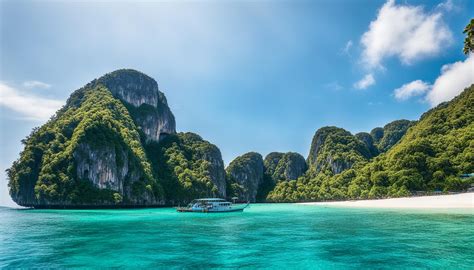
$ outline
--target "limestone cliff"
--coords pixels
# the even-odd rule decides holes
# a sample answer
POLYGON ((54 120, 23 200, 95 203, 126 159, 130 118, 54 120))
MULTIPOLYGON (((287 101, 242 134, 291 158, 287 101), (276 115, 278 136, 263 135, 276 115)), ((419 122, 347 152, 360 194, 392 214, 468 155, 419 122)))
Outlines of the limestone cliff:
MULTIPOLYGON (((123 193, 123 189, 125 178, 129 172, 129 162, 128 153, 119 150, 112 146, 104 145, 97 147, 92 147, 90 144, 82 143, 78 145, 73 154, 76 167, 77 179, 86 179, 92 182, 93 185, 100 189, 110 189, 118 192, 123 193), (119 164, 116 160, 123 160, 119 164)), ((132 178, 137 181, 138 175, 132 178)))
POLYGON ((10 191, 12 197, 19 205, 39 207, 75 207, 121 205, 159 205, 164 204, 162 186, 154 178, 149 161, 145 154, 144 147, 141 143, 138 129, 123 103, 114 97, 110 91, 100 83, 91 88, 85 87, 75 92, 64 107, 48 122, 40 128, 33 130, 32 134, 24 140, 25 148, 18 159, 8 171, 10 191), (30 166, 36 169, 30 171, 30 166))
MULTIPOLYGON (((23 206, 46 207, 99 207, 150 206, 163 205, 179 196, 171 190, 164 190, 165 181, 156 175, 167 168, 152 167, 151 160, 163 159, 163 157, 149 156, 151 144, 159 144, 164 138, 175 135, 175 120, 163 93, 159 91, 156 81, 144 74, 133 70, 118 70, 100 77, 72 93, 67 102, 46 124, 36 129, 23 141, 25 147, 17 161, 7 170, 9 181, 10 193, 14 201, 23 206)), ((193 182, 190 188, 197 191, 210 190, 217 195, 225 195, 225 178, 224 167, 218 148, 209 147, 209 151, 196 150, 192 144, 190 153, 197 156, 191 159, 194 165, 190 171, 199 170, 198 176, 208 177, 211 184, 215 182, 215 191, 205 180, 193 182)))
POLYGON ((297 153, 292 152, 284 153, 277 152, 273 152, 268 154, 265 158, 264 163, 265 169, 265 173, 272 178, 273 182, 295 180, 304 174, 307 168, 306 162, 303 156, 297 153))
POLYGON ((369 151, 370 155, 370 157, 374 157, 378 155, 379 153, 379 151, 376 146, 375 146, 373 137, 368 133, 366 132, 360 132, 355 135, 355 137, 364 143, 369 151))
POLYGON ((384 134, 384 132, 383 128, 379 127, 376 127, 370 131, 370 134, 373 140, 374 145, 377 145, 380 141, 382 138, 384 134))
POLYGON ((224 163, 222 159, 221 153, 218 147, 212 144, 208 144, 205 151, 198 151, 195 155, 197 159, 201 159, 207 161, 209 164, 208 170, 211 181, 217 188, 217 193, 214 195, 217 197, 221 197, 226 198, 226 179, 224 163))
POLYGON ((382 128, 376 128, 372 130, 371 134, 373 134, 375 144, 380 152, 385 152, 398 143, 408 130, 412 126, 416 123, 416 121, 412 121, 401 119, 403 120, 398 120, 391 122, 387 124, 382 128))
POLYGON ((257 197, 258 190, 264 179, 264 165, 262 156, 259 154, 254 152, 250 152, 236 158, 230 163, 226 170, 227 176, 229 195, 236 196, 241 200, 255 202, 257 197))
POLYGON ((169 204, 185 204, 196 198, 209 197, 226 197, 226 186, 224 165, 220 151, 216 146, 203 139, 198 135, 193 133, 187 132, 168 136, 159 143, 150 143, 146 148, 148 155, 159 180, 164 185, 165 195, 169 204))
POLYGON ((352 165, 359 161, 368 160, 371 156, 370 151, 364 143, 349 132, 341 128, 333 127, 324 127, 317 130, 313 138, 309 154, 307 161, 309 166, 314 168, 317 172, 325 171, 331 174, 338 174, 347 169, 352 167, 352 165))
POLYGON ((152 141, 158 141, 162 138, 167 135, 176 133, 175 126, 175 119, 167 103, 166 97, 159 89, 157 82, 152 78, 140 72, 129 69, 122 69, 107 74, 99 78, 94 80, 72 95, 72 97, 82 94, 82 90, 96 87, 98 85, 103 85, 111 92, 113 96, 121 100, 129 111, 138 128, 142 130, 146 136, 147 140, 152 141))

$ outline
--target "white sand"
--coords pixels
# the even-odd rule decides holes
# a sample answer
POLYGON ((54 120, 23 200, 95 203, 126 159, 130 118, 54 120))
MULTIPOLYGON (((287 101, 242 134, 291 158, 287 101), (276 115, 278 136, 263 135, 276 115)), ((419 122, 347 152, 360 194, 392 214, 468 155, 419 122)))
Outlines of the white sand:
POLYGON ((320 205, 338 207, 370 208, 387 208, 410 209, 444 209, 465 208, 474 209, 474 192, 472 193, 466 193, 450 195, 429 196, 411 197, 387 199, 373 200, 344 201, 336 202, 319 202, 301 203, 307 205, 320 205))

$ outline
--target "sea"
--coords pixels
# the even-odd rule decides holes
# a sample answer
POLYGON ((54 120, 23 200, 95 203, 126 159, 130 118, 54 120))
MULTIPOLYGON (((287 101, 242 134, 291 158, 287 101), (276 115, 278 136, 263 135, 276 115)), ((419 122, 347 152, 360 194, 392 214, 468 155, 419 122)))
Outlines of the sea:
POLYGON ((70 268, 94 269, 99 268, 168 269, 474 269, 474 211, 470 209, 425 210, 358 209, 296 204, 253 204, 243 212, 231 213, 179 213, 172 208, 112 210, 40 210, 0 208, 0 269, 33 268, 59 269, 70 268))

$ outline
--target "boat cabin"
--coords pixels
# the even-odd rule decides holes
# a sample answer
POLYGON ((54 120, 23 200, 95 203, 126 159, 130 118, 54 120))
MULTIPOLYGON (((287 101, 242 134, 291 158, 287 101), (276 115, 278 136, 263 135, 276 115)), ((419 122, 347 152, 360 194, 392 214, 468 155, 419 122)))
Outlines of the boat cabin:
POLYGON ((201 199, 196 199, 190 202, 187 207, 182 208, 178 208, 178 212, 228 212, 241 211, 248 206, 248 202, 246 205, 236 205, 223 199, 217 198, 203 198, 201 199))

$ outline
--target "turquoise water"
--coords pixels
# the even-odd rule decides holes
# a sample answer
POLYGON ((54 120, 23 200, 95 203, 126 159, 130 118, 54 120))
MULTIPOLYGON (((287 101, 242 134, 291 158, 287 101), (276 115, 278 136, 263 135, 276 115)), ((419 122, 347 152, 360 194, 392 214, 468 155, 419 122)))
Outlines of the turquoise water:
POLYGON ((253 205, 242 213, 203 214, 197 213, 178 213, 173 209, 107 210, 19 210, 0 208, 0 268, 80 268, 129 267, 179 269, 212 268, 334 269, 389 268, 472 269, 474 265, 474 213, 468 210, 448 211, 443 212, 345 209, 291 204, 268 204, 264 205, 253 205))

